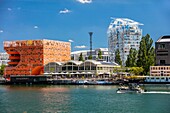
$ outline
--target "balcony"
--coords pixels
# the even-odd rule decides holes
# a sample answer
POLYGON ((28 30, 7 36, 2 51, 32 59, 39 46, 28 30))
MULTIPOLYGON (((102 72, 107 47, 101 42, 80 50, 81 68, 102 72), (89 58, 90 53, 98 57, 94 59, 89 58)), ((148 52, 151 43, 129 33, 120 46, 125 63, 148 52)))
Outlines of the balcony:
POLYGON ((19 54, 19 52, 15 51, 7 51, 8 54, 19 54))
POLYGON ((9 65, 16 65, 20 62, 8 62, 9 65))
POLYGON ((20 59, 20 56, 10 56, 9 59, 11 60, 16 59, 20 59))

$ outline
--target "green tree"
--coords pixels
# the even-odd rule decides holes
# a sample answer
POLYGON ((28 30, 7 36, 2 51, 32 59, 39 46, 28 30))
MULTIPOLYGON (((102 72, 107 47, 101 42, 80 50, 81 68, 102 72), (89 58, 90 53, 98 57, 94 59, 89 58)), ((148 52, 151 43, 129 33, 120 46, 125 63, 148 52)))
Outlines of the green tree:
POLYGON ((144 70, 142 67, 132 67, 130 70, 130 72, 134 74, 135 75, 141 75, 144 70))
POLYGON ((82 53, 81 53, 79 57, 79 61, 84 61, 82 53))
POLYGON ((131 63, 131 59, 129 54, 127 57, 126 63, 126 67, 130 67, 131 63))
POLYGON ((120 65, 122 65, 122 61, 121 61, 119 49, 117 49, 115 53, 115 62, 119 64, 120 65))
POLYGON ((126 67, 135 67, 137 62, 137 50, 133 48, 131 48, 128 56, 127 57, 126 63, 126 67))
POLYGON ((92 59, 92 55, 89 55, 88 59, 92 59))
POLYGON ((138 54, 137 66, 140 67, 142 67, 144 69, 143 74, 147 75, 149 72, 150 66, 154 65, 155 63, 155 52, 154 52, 155 50, 153 46, 152 47, 153 42, 152 37, 151 39, 149 34, 145 35, 147 36, 142 37, 142 40, 141 40, 139 49, 138 54))
POLYGON ((4 73, 5 68, 6 66, 5 65, 1 65, 0 68, 0 75, 1 77, 4 73))
POLYGON ((98 52, 98 59, 102 59, 102 51, 100 49, 98 52))

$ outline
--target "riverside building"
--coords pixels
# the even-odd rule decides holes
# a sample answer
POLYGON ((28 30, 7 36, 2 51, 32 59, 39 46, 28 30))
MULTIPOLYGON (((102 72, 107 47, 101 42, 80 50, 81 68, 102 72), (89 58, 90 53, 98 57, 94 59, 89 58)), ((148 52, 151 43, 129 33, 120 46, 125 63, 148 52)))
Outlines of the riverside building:
POLYGON ((170 36, 163 36, 159 38, 155 43, 155 50, 156 58, 156 62, 155 66, 150 66, 150 77, 147 78, 147 81, 154 82, 170 82, 170 36))
POLYGON ((137 50, 139 49, 140 42, 142 37, 142 29, 139 28, 139 25, 144 25, 140 23, 130 19, 126 18, 113 18, 113 19, 110 24, 108 28, 107 34, 108 36, 108 42, 109 56, 111 62, 114 62, 115 60, 115 53, 117 49, 119 50, 121 59, 122 61, 122 63, 124 66, 127 59, 127 55, 128 55, 131 48, 133 48, 137 50))
POLYGON ((44 71, 46 75, 60 76, 64 77, 62 76, 73 78, 79 78, 86 77, 84 78, 93 77, 103 77, 107 76, 108 77, 113 75, 113 72, 116 67, 121 67, 118 64, 104 61, 88 60, 83 61, 85 62, 79 61, 69 60, 71 61, 63 62, 51 62, 45 65, 44 67, 44 71))
POLYGON ((50 62, 66 61, 70 60, 70 55, 71 51, 70 44, 69 42, 56 41, 52 40, 41 39, 43 40, 27 40, 9 41, 4 41, 4 48, 6 52, 7 52, 9 56, 9 60, 8 65, 5 69, 4 75, 7 79, 8 78, 12 75, 40 75, 44 74, 44 66, 50 62))

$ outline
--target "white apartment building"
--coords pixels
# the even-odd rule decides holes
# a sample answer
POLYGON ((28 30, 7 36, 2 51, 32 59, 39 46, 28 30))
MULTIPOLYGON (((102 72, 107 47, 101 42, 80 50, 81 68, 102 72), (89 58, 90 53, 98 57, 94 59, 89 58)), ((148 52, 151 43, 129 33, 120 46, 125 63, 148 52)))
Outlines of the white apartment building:
POLYGON ((108 36, 108 45, 110 60, 111 62, 115 61, 115 53, 117 49, 119 50, 121 59, 122 61, 122 65, 125 65, 125 63, 127 59, 127 57, 131 48, 133 48, 137 50, 139 49, 140 42, 142 37, 142 29, 139 28, 139 25, 144 25, 140 23, 130 19, 126 18, 113 18, 108 28, 107 34, 108 36))

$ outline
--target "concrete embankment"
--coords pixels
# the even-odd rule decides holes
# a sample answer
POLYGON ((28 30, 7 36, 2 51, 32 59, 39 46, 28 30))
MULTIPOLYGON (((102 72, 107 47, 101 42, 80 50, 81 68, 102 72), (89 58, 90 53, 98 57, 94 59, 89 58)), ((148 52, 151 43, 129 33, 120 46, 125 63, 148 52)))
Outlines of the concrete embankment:
POLYGON ((83 78, 85 79, 79 78, 59 78, 61 79, 54 78, 47 76, 28 76, 22 75, 24 76, 11 76, 9 80, 4 80, 6 79, 2 78, 0 84, 41 84, 58 85, 85 85, 83 84, 90 85, 116 85, 120 83, 125 83, 125 81, 120 81, 120 80, 118 81, 111 78, 83 78))

